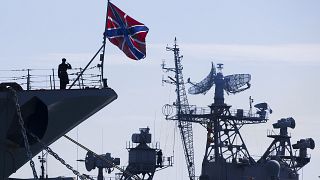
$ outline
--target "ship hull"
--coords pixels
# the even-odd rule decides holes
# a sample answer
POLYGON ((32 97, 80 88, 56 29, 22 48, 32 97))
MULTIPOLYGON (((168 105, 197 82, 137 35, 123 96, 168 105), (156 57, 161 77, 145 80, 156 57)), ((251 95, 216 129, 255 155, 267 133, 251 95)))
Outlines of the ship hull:
MULTIPOLYGON (((202 170, 203 172, 201 176, 200 175, 200 180, 242 180, 252 179, 263 180, 275 180, 277 176, 275 172, 274 168, 266 163, 257 163, 252 165, 245 163, 228 163, 224 161, 218 161, 216 162, 206 162, 206 164, 202 170)), ((299 175, 288 171, 288 169, 284 168, 280 168, 279 174, 279 180, 299 180, 299 175)))
MULTIPOLYGON (((48 146, 72 129, 98 111, 116 99, 117 95, 114 90, 107 88, 102 89, 91 89, 59 90, 18 91, 17 96, 25 126, 26 129, 39 137, 44 144, 48 146)), ((21 134, 21 130, 16 111, 16 107, 13 100, 13 95, 8 92, 0 92, 0 106, 2 110, 0 114, 1 122, 0 136, 1 140, 0 154, 0 175, 1 179, 5 179, 26 163, 28 160, 24 146, 24 140, 21 134)), ((38 154, 43 148, 35 139, 28 135, 29 144, 33 155, 38 154)))

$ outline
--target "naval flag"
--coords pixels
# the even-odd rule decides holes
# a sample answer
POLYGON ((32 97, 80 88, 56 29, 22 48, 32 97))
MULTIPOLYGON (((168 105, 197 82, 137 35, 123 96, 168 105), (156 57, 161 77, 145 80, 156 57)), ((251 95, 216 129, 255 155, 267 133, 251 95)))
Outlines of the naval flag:
POLYGON ((109 41, 115 45, 127 55, 130 59, 138 60, 142 59, 146 57, 146 48, 145 39, 149 29, 143 24, 137 21, 129 16, 109 1, 108 5, 107 16, 107 25, 105 34, 109 41))

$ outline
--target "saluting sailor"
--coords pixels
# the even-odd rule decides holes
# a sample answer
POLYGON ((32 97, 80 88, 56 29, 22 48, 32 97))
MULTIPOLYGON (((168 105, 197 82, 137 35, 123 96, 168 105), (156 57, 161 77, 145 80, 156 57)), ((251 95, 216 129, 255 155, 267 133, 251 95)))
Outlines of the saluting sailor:
POLYGON ((68 76, 67 69, 71 69, 72 68, 70 64, 68 63, 66 63, 66 58, 62 58, 62 62, 58 67, 58 76, 60 79, 60 89, 66 89, 66 85, 69 84, 69 80, 68 76))

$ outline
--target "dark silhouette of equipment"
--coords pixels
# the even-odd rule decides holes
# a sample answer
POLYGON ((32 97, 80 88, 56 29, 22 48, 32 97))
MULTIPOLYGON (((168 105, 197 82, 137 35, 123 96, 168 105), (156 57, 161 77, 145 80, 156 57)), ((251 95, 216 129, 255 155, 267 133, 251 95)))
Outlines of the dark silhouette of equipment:
POLYGON ((168 160, 169 164, 165 165, 163 163, 164 158, 161 149, 152 148, 147 144, 151 144, 151 135, 149 132, 150 128, 140 128, 140 133, 132 134, 132 143, 135 144, 130 144, 127 148, 129 152, 129 163, 125 171, 129 173, 121 174, 120 180, 130 180, 135 177, 139 177, 142 180, 150 180, 152 179, 157 168, 163 168, 167 167, 172 166, 171 156, 168 160))
POLYGON ((278 121, 278 122, 273 124, 273 128, 282 130, 283 132, 282 134, 280 131, 280 134, 285 135, 287 135, 287 128, 289 127, 293 129, 294 129, 296 125, 295 120, 291 117, 287 118, 283 118, 279 120, 278 121))
POLYGON ((96 168, 98 168, 98 175, 97 180, 103 180, 103 169, 107 169, 105 170, 110 174, 112 171, 112 167, 113 169, 114 165, 120 165, 120 158, 113 158, 110 153, 99 155, 101 157, 97 157, 91 152, 87 152, 85 160, 85 166, 88 172, 96 168))
POLYGON ((293 149, 299 149, 299 155, 300 156, 296 157, 297 163, 297 167, 302 167, 306 165, 306 164, 310 162, 310 157, 308 157, 307 150, 307 148, 312 149, 316 148, 315 147, 315 143, 313 139, 312 138, 308 138, 306 139, 300 139, 297 143, 292 145, 293 149))
POLYGON ((260 116, 258 117, 265 118, 266 114, 267 116, 267 110, 271 115, 272 113, 272 111, 269 107, 267 103, 260 103, 253 106, 256 108, 257 108, 257 112, 256 113, 260 116))
POLYGON ((295 120, 291 117, 287 118, 283 118, 279 120, 273 124, 273 128, 280 129, 280 134, 269 133, 268 137, 272 138, 274 139, 262 157, 257 162, 260 163, 266 162, 273 159, 278 161, 281 166, 280 177, 284 177, 289 176, 289 180, 290 179, 298 180, 299 178, 298 170, 310 162, 310 158, 307 154, 307 148, 314 149, 315 144, 312 138, 303 139, 299 140, 296 144, 291 145, 290 136, 288 132, 288 128, 294 129, 296 125, 295 120), (299 155, 297 156, 293 153, 293 149, 299 149, 299 155))

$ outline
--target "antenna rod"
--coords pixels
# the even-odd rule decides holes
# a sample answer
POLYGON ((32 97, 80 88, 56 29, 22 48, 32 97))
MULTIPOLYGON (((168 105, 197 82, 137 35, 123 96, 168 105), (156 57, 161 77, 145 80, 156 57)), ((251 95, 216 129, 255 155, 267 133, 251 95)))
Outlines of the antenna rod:
POLYGON ((105 30, 103 35, 104 35, 103 39, 103 43, 104 47, 103 45, 102 55, 100 61, 101 59, 101 80, 103 83, 103 85, 104 87, 104 83, 103 81, 104 77, 104 66, 105 54, 106 38, 107 25, 108 17, 108 12, 110 0, 108 0, 107 3, 106 17, 105 26, 105 30))

